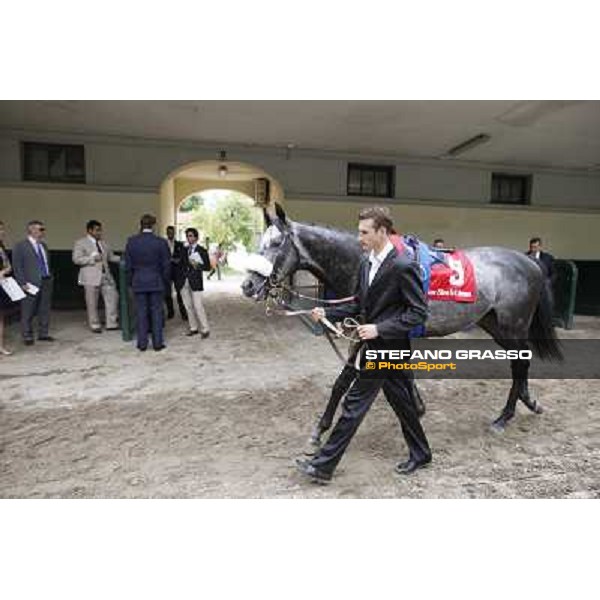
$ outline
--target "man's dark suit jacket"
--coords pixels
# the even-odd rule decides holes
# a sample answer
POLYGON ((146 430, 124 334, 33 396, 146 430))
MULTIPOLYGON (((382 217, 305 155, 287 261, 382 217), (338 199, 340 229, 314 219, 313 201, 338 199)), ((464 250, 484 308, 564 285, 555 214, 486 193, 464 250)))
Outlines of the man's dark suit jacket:
POLYGON ((194 254, 202 259, 202 265, 195 266, 191 263, 188 248, 182 246, 180 255, 181 261, 180 261, 175 280, 175 285, 177 290, 181 290, 185 284, 186 279, 188 280, 192 291, 203 291, 203 271, 210 271, 210 261, 207 250, 202 246, 197 244, 194 249, 194 254))
POLYGON ((125 260, 128 282, 135 292, 164 292, 170 284, 171 278, 171 258, 167 241, 149 232, 143 232, 128 239, 125 251, 125 260))
POLYGON ((184 248, 184 244, 182 241, 174 240, 174 245, 173 256, 174 258, 180 254, 180 253, 184 248))
POLYGON ((361 261, 358 284, 355 293, 357 300, 342 306, 326 309, 326 317, 331 320, 341 320, 346 317, 355 317, 362 314, 365 324, 376 324, 379 334, 378 338, 369 341, 369 346, 374 349, 391 349, 405 345, 410 330, 425 322, 428 314, 426 300, 417 263, 399 255, 394 247, 387 256, 379 268, 371 285, 368 282, 370 264, 367 257, 361 261))
MULTIPOLYGON (((26 283, 30 283, 40 288, 42 284, 42 274, 40 269, 39 260, 35 250, 28 238, 19 242, 13 247, 12 254, 12 262, 13 274, 16 281, 22 286, 26 283)), ((50 253, 46 244, 41 242, 45 252, 49 274, 51 275, 50 253)))
MULTIPOLYGON (((555 278, 554 257, 549 253, 542 251, 540 251, 539 263, 541 264, 542 270, 547 279, 553 282, 555 278)), ((526 254, 531 257, 533 257, 533 253, 527 252, 526 254)))
POLYGON ((174 240, 173 252, 171 256, 171 280, 175 283, 178 279, 178 272, 180 269, 184 251, 185 251, 184 243, 178 240, 174 240))

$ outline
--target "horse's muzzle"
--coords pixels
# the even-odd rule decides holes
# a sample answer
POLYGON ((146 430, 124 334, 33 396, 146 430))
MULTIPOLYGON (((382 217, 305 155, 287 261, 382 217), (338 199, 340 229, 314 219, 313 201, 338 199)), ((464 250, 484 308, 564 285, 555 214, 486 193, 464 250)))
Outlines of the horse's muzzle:
POLYGON ((256 292, 255 286, 251 280, 247 279, 242 283, 241 287, 242 291, 245 296, 250 298, 254 296, 256 292))
POLYGON ((249 298, 252 298, 258 301, 266 299, 267 293, 267 285, 268 281, 262 277, 260 281, 255 276, 251 276, 242 283, 241 288, 244 295, 249 298))

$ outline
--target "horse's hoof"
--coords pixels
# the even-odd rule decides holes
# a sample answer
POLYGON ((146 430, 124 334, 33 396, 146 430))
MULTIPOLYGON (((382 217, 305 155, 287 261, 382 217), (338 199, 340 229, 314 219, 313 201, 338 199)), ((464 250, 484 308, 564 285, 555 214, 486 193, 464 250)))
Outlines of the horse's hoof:
POLYGON ((491 431, 495 433, 503 433, 505 429, 506 425, 506 422, 502 419, 498 419, 494 421, 493 421, 490 426, 491 431))
POLYGON ((532 412, 536 414, 542 414, 543 412, 543 407, 535 400, 532 401, 528 396, 527 399, 522 399, 523 402, 528 409, 532 412))
POLYGON ((512 419, 514 415, 501 414, 496 420, 492 422, 491 427, 492 431, 499 433, 501 433, 505 430, 507 423, 512 419))
POLYGON ((314 437, 310 437, 308 441, 307 447, 305 448, 304 453, 307 456, 314 456, 318 453, 321 448, 321 443, 320 439, 314 437))

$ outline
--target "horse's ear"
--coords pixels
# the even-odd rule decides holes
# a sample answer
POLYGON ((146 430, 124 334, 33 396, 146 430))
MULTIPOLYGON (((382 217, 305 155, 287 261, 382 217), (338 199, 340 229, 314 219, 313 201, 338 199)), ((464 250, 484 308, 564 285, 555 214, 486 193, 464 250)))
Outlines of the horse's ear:
POLYGON ((287 217, 284 210, 280 204, 276 202, 275 205, 275 212, 278 219, 285 225, 289 225, 287 218, 287 217))
POLYGON ((271 226, 272 225, 272 221, 271 217, 268 212, 266 208, 263 208, 263 212, 265 224, 265 228, 267 228, 271 226))
POLYGON ((275 207, 267 207, 263 209, 265 224, 267 228, 272 225, 276 226, 282 232, 289 227, 289 222, 285 213, 284 209, 277 203, 275 203, 275 207))

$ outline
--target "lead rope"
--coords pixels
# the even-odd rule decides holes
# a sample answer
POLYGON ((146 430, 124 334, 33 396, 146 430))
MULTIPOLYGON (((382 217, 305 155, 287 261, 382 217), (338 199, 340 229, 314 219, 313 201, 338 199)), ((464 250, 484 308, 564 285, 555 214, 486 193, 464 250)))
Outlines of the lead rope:
MULTIPOLYGON (((279 285, 270 289, 267 297, 265 311, 266 316, 278 315, 289 317, 305 315, 310 315, 313 309, 304 309, 296 310, 286 309, 285 307, 289 306, 283 297, 283 292, 286 291, 298 297, 327 304, 338 304, 347 303, 354 300, 356 296, 350 296, 345 298, 333 300, 322 300, 300 294, 289 288, 283 285, 279 285)), ((347 317, 343 320, 341 329, 337 327, 328 319, 324 317, 319 320, 324 325, 324 332, 329 343, 340 360, 344 365, 353 366, 355 369, 360 370, 360 352, 356 352, 356 359, 353 365, 343 356, 336 344, 333 335, 337 339, 342 338, 356 345, 361 342, 356 332, 360 324, 357 320, 351 317, 347 317), (345 330, 351 333, 346 335, 345 330)))

